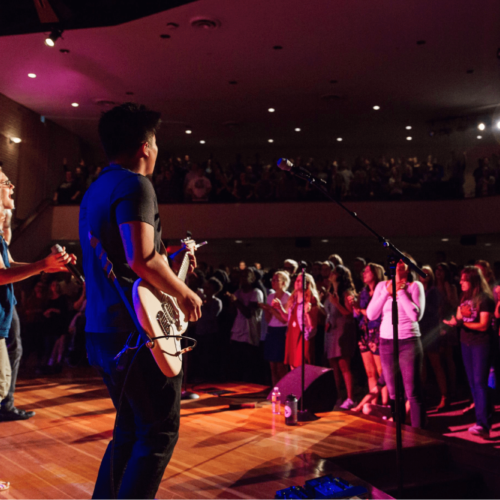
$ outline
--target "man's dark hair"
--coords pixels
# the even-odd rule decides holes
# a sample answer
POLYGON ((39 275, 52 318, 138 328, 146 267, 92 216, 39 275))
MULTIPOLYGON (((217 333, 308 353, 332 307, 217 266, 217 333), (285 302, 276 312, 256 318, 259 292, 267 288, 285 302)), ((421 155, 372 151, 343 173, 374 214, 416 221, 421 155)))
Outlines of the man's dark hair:
POLYGON ((144 106, 133 103, 126 103, 115 107, 101 116, 98 128, 100 139, 106 154, 109 160, 113 160, 122 155, 128 155, 132 156, 139 148, 144 143, 151 140, 152 136, 156 133, 160 123, 160 113, 148 109, 144 106))

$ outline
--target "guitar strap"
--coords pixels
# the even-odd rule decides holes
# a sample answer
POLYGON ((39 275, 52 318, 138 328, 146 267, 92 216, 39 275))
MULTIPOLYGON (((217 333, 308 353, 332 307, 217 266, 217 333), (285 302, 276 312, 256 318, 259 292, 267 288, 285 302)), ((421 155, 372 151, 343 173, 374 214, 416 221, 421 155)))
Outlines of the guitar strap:
POLYGON ((116 276, 113 270, 113 265, 109 258, 99 239, 95 236, 89 230, 88 234, 90 245, 93 247, 97 257, 104 272, 108 278, 114 285, 129 313, 135 325, 138 335, 136 345, 132 345, 134 334, 132 333, 127 340, 124 349, 117 354, 115 360, 119 361, 122 355, 129 349, 135 349, 139 347, 142 340, 148 347, 152 348, 154 344, 152 340, 143 329, 139 322, 136 314, 116 276))

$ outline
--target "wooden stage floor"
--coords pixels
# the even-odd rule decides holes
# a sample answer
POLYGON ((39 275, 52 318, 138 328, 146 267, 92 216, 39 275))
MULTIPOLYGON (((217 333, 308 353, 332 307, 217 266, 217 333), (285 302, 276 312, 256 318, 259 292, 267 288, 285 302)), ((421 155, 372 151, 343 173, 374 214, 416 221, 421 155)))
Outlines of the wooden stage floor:
MULTIPOLYGON (((302 485, 305 480, 332 472, 348 480, 363 484, 349 473, 338 469, 326 459, 349 454, 395 448, 395 431, 393 427, 356 416, 347 412, 333 412, 322 414, 320 420, 292 427, 286 426, 282 415, 274 416, 267 401, 261 401, 252 409, 229 410, 230 398, 201 394, 200 400, 182 402, 180 438, 156 498, 273 498, 276 490, 293 485, 302 485)), ((0 479, 11 481, 11 490, 0 494, 0 498, 90 498, 101 458, 112 433, 115 413, 104 386, 91 369, 78 369, 59 376, 19 381, 16 396, 16 406, 37 411, 36 417, 26 421, 0 423, 0 479)), ((404 447, 433 445, 436 441, 433 437, 403 430, 404 447)), ((227 383, 216 386, 240 394, 257 392, 264 387, 227 383)), ((369 495, 373 498, 389 498, 374 488, 369 495)))

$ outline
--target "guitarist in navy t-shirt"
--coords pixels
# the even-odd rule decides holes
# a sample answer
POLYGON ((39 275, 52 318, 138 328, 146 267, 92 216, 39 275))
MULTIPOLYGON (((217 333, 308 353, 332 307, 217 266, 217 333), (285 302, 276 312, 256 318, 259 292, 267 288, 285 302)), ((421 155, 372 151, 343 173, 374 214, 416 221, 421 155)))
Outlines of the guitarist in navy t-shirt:
MULTIPOLYGON (((100 371, 116 408, 121 395, 127 370, 119 370, 114 359, 122 349, 130 333, 135 330, 133 321, 112 282, 107 278, 89 241, 89 231, 100 241, 111 262, 119 283, 130 300, 132 285, 139 277, 160 290, 176 298, 188 321, 196 321, 201 316, 201 299, 179 279, 169 265, 161 241, 161 227, 156 196, 148 176, 152 175, 157 157, 156 132, 160 119, 160 114, 128 102, 103 114, 99 123, 99 133, 102 144, 110 162, 86 193, 80 208, 80 241, 83 253, 83 265, 87 286, 86 333, 89 362, 100 371)), ((93 498, 154 498, 178 438, 182 373, 169 379, 161 372, 147 348, 141 348, 133 363, 127 364, 130 369, 113 440, 109 444, 100 467, 93 498), (110 475, 111 462, 114 468, 113 483, 110 475)), ((191 267, 195 266, 195 258, 191 255, 191 267)))

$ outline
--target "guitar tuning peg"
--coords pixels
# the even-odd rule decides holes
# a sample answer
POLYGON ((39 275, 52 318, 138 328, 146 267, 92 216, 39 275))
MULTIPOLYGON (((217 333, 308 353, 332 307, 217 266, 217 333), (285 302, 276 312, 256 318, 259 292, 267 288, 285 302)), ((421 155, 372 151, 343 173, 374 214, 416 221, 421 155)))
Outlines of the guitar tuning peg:
POLYGON ((191 231, 187 230, 186 232, 187 236, 187 240, 188 239, 192 238, 192 234, 191 231))

